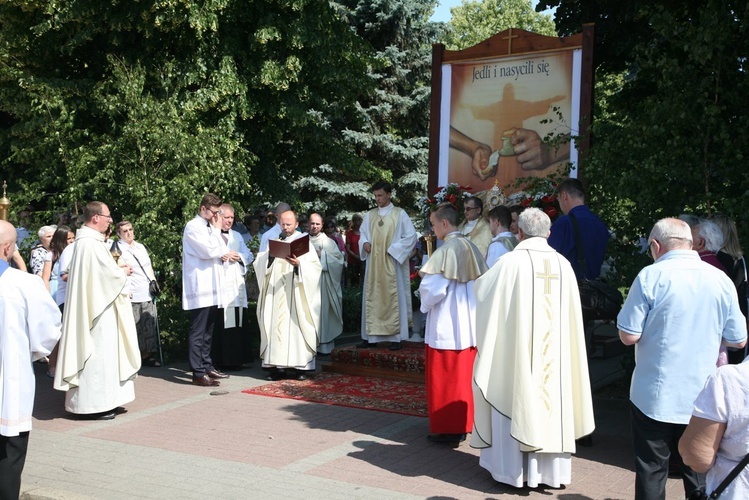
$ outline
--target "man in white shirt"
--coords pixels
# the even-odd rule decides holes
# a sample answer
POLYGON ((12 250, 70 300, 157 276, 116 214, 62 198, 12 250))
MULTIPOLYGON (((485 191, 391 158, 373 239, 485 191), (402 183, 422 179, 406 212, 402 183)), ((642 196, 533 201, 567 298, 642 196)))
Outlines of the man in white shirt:
POLYGON ((222 275, 222 263, 237 258, 237 253, 230 250, 221 236, 220 198, 212 193, 207 193, 201 200, 199 213, 186 224, 183 234, 183 256, 182 279, 183 283, 182 304, 184 310, 190 311, 190 323, 188 335, 189 361, 193 375, 192 380, 193 384, 207 387, 220 385, 218 379, 229 378, 214 367, 210 356, 214 326, 221 301, 222 275))
POLYGON ((512 220, 511 211, 505 206, 501 205, 493 208, 488 214, 489 227, 493 237, 489 246, 486 258, 486 264, 490 267, 501 257, 514 249, 519 242, 509 230, 512 220))
POLYGON ((0 340, 0 434, 0 498, 19 498, 21 475, 24 466, 32 420, 35 390, 35 378, 32 362, 50 354, 61 334, 61 314, 41 280, 35 276, 9 267, 8 261, 15 250, 16 230, 10 223, 0 220, 0 340))
POLYGON ((128 278, 128 283, 131 303, 138 336, 138 342, 143 364, 147 366, 162 366, 153 355, 159 351, 159 341, 156 320, 157 315, 156 306, 150 293, 150 282, 156 279, 149 254, 145 246, 134 239, 134 227, 129 221, 121 221, 116 226, 116 232, 119 238, 117 243, 121 251, 121 262, 127 264, 132 271, 128 278))

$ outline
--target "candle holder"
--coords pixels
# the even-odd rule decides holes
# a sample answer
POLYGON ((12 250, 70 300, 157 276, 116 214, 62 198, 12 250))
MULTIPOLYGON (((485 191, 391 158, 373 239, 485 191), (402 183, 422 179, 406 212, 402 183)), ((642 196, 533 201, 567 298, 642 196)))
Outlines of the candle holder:
POLYGON ((7 197, 7 182, 3 180, 3 195, 0 199, 0 219, 7 221, 9 220, 9 209, 12 205, 11 201, 7 197))

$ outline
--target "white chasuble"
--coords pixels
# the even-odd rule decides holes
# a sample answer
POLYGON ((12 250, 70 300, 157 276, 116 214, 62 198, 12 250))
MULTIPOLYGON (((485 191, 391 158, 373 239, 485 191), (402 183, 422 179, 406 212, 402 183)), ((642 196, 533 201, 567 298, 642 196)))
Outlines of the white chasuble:
POLYGON ((248 267, 254 261, 254 256, 245 243, 240 233, 230 229, 228 233, 222 233, 227 239, 226 243, 229 250, 238 252, 242 260, 231 262, 223 262, 222 266, 221 293, 221 301, 223 305, 224 325, 225 329, 241 327, 243 323, 243 313, 247 306, 247 290, 244 276, 248 267))
MULTIPOLYGON (((594 427, 591 393, 588 375, 582 316, 576 279, 569 262, 549 247, 544 238, 528 238, 501 259, 485 274, 476 281, 478 355, 474 367, 475 424, 471 445, 478 448, 499 447, 486 454, 516 456, 493 463, 499 470, 490 470, 496 479, 511 484, 503 467, 512 462, 523 465, 522 452, 536 452, 533 457, 545 455, 553 461, 561 454, 575 453, 575 440, 591 433, 594 427), (507 439, 518 444, 513 451, 507 439)), ((542 477, 539 481, 550 485, 558 482, 558 478, 549 480, 542 477)), ((520 487, 525 473, 530 485, 528 472, 521 469, 520 487)), ((482 466, 487 462, 482 450, 482 466)), ((563 475, 561 483, 570 482, 563 475)))
POLYGON ((141 358, 138 346, 136 328, 126 287, 126 276, 124 270, 117 265, 104 242, 103 234, 85 226, 77 230, 76 243, 70 266, 67 295, 54 385, 55 389, 66 391, 66 410, 72 413, 86 414, 108 411, 134 400, 134 380, 141 365, 141 358))
MULTIPOLYGON (((296 272, 293 266, 284 260, 276 259, 268 266, 269 256, 268 252, 260 252, 254 264, 260 292, 258 300, 257 313, 261 336, 260 355, 264 366, 284 367, 302 369, 314 369, 315 354, 319 340, 318 334, 320 325, 320 284, 321 266, 314 247, 310 243, 309 251, 298 258, 300 262, 296 272)), ((296 233, 285 240, 289 241, 300 237, 301 233, 296 233)))

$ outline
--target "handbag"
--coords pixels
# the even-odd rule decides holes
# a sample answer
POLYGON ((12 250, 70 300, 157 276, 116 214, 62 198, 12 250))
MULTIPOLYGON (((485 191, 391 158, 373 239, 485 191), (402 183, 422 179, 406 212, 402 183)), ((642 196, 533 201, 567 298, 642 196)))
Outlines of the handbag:
POLYGON ((590 280, 586 276, 587 270, 578 223, 574 214, 569 214, 573 227, 577 252, 577 259, 584 277, 578 281, 583 316, 584 320, 615 320, 622 306, 623 298, 619 290, 600 278, 590 280))
POLYGON ((749 462, 749 454, 747 454, 730 472, 713 492, 708 495, 703 488, 695 490, 691 493, 687 500, 700 500, 717 499, 734 479, 739 475, 749 462))
MULTIPOLYGON (((160 286, 156 280, 149 280, 149 292, 152 297, 156 298, 161 294, 161 290, 160 286)), ((143 271, 144 275, 148 276, 144 268, 137 257, 131 252, 136 261, 143 271)))

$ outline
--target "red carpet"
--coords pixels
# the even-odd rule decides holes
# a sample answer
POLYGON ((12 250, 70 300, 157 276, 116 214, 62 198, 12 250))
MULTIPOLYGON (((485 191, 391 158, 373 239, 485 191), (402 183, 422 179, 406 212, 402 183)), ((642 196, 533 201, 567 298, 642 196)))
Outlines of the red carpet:
POLYGON ((242 391, 243 393, 301 400, 334 405, 396 413, 423 417, 427 417, 426 391, 423 385, 409 382, 368 377, 353 376, 322 372, 307 380, 302 381, 292 380, 282 380, 242 391))

